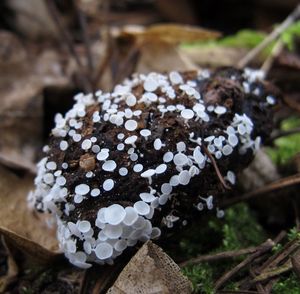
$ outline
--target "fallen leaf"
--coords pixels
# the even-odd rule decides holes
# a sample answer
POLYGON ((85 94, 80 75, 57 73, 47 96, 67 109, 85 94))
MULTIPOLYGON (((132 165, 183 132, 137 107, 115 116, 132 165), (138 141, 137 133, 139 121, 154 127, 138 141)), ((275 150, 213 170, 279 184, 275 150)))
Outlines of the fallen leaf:
POLYGON ((48 216, 36 213, 28 208, 27 199, 27 194, 33 187, 33 179, 32 175, 25 175, 24 177, 20 178, 13 174, 11 171, 0 166, 0 199, 1 203, 0 208, 0 231, 8 243, 13 245, 30 256, 38 259, 41 261, 50 261, 59 254, 58 243, 55 234, 56 229, 54 226, 51 230, 44 219, 50 216, 48 216))
POLYGON ((130 261, 123 270, 112 287, 108 290, 107 294, 115 294, 154 293, 168 293, 177 294, 191 293, 191 285, 189 281, 180 271, 179 267, 161 248, 149 241, 142 246, 142 247, 130 261))
POLYGON ((155 24, 143 29, 132 30, 130 26, 126 31, 126 27, 122 33, 126 35, 126 34, 134 36, 141 39, 142 38, 148 41, 155 41, 159 39, 165 42, 172 44, 178 44, 184 42, 193 42, 207 40, 215 39, 221 36, 219 32, 206 29, 194 26, 175 24, 155 24))
POLYGON ((183 54, 179 51, 177 47, 173 45, 166 42, 160 41, 155 41, 144 43, 141 47, 141 52, 139 60, 136 67, 135 71, 141 73, 148 73, 153 71, 160 72, 177 71, 194 70, 198 67, 193 63, 183 54))
POLYGON ((218 47, 206 46, 208 47, 202 46, 193 46, 189 47, 183 46, 179 50, 193 62, 198 65, 204 67, 232 66, 246 54, 248 50, 243 48, 218 47))

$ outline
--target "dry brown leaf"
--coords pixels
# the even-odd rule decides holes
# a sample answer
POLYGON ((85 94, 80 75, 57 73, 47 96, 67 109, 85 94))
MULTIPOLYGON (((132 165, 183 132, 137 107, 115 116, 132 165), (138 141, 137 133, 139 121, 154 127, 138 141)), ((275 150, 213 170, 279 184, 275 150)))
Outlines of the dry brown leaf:
POLYGON ((129 30, 122 32, 126 35, 132 35, 136 37, 141 38, 147 41, 157 41, 158 39, 172 44, 177 44, 183 42, 193 42, 206 40, 215 39, 222 35, 218 32, 201 28, 194 26, 183 25, 177 24, 156 24, 150 26, 143 30, 129 30))
POLYGON ((179 267, 161 248, 149 241, 148 240, 130 261, 123 270, 112 287, 108 291, 109 294, 130 294, 139 293, 143 294, 156 293, 168 294, 167 293, 177 294, 191 293, 191 285, 189 281, 180 271, 179 267))
POLYGON ((27 202, 27 194, 33 187, 33 177, 29 175, 19 178, 10 171, 0 166, 0 232, 4 235, 7 242, 14 245, 28 254, 41 260, 42 261, 49 261, 58 254, 58 245, 55 233, 55 228, 51 229, 47 226, 44 217, 37 214, 36 212, 29 210, 27 202))
POLYGON ((135 71, 141 73, 148 73, 153 71, 160 72, 166 72, 175 70, 177 71, 194 70, 198 67, 190 61, 187 57, 180 53, 180 51, 176 47, 171 44, 162 41, 158 41, 154 42, 145 43, 141 48, 141 54, 135 71))
POLYGON ((245 56, 248 51, 247 49, 241 48, 219 47, 203 47, 193 46, 191 47, 186 47, 180 48, 180 51, 186 56, 193 62, 198 65, 204 67, 232 66, 236 64, 238 60, 245 56))

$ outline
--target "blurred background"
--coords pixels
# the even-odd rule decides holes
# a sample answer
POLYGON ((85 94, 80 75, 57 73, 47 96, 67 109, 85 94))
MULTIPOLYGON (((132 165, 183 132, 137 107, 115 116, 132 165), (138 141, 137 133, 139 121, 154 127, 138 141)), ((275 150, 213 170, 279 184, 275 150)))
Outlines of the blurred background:
MULTIPOLYGON (((73 97, 77 92, 91 93, 98 89, 109 91, 134 72, 145 73, 153 71, 166 72, 173 70, 181 71, 228 66, 237 66, 242 59, 284 21, 299 4, 297 0, 91 0, 0 0, 0 190, 4 187, 8 189, 7 195, 14 195, 18 192, 23 202, 21 215, 13 213, 13 225, 22 222, 14 219, 28 214, 25 196, 32 185, 37 162, 42 156, 42 146, 47 143, 56 112, 65 113, 73 103, 73 97), (10 182, 4 177, 8 173, 14 176, 10 182), (25 188, 19 185, 24 179, 28 181, 25 188)), ((285 189, 264 193, 251 201, 230 207, 226 212, 224 220, 216 220, 215 215, 205 216, 182 236, 178 234, 177 239, 171 239, 162 247, 178 262, 200 254, 256 246, 268 238, 272 238, 284 230, 288 232, 288 242, 299 242, 300 215, 299 184, 289 186, 292 181, 289 177, 294 176, 299 182, 300 170, 300 21, 298 16, 291 26, 249 61, 248 66, 265 69, 268 79, 281 89, 284 95, 282 104, 276 116, 276 127, 267 148, 260 152, 252 165, 240 177, 240 186, 233 192, 233 196, 240 197, 246 192, 260 188, 282 178, 285 189)), ((207 282, 212 288, 212 282, 233 264, 220 262, 221 267, 212 268, 206 264, 189 269, 185 272, 196 285, 207 282)), ((273 293, 285 293, 292 284, 294 293, 299 294, 299 280, 290 272, 279 279, 271 279, 270 290, 275 282, 285 283, 282 290, 273 293)), ((7 270, 7 256, 0 244, 0 278, 7 270)), ((30 226, 17 231, 15 227, 10 228, 21 235, 31 236, 34 229, 30 226)), ((18 286, 21 290, 24 281, 30 285, 35 276, 30 280, 25 273, 18 286)), ((280 252, 285 259, 289 255, 277 248, 272 253, 280 252)), ((26 293, 45 293, 38 288, 38 292, 21 292, 26 293)), ((58 272, 54 269, 55 280, 58 272)), ((9 201, 13 201, 13 197, 8 197, 9 201)))

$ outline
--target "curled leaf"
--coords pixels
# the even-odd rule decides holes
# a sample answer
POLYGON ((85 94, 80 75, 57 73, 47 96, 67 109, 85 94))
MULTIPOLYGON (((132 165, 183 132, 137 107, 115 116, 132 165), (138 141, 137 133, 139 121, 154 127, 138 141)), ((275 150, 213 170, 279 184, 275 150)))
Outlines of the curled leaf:
POLYGON ((45 220, 35 212, 28 210, 27 196, 28 192, 32 189, 33 179, 31 175, 26 175, 23 177, 19 177, 12 173, 11 171, 0 166, 0 233, 4 236, 7 243, 12 245, 31 256, 46 261, 52 260, 58 253, 58 245, 55 233, 55 228, 50 229, 46 224, 45 220))
POLYGON ((179 267, 161 248, 149 241, 148 240, 126 266, 117 279, 113 286, 106 292, 110 294, 148 293, 168 293, 177 294, 191 293, 191 285, 187 278, 181 273, 179 267))

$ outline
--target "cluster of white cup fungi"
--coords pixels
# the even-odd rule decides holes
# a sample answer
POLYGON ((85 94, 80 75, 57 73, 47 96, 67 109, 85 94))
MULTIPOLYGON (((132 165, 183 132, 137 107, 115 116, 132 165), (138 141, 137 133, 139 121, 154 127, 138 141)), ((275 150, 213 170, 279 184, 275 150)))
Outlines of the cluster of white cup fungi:
MULTIPOLYGON (((133 246, 139 241, 144 242, 151 238, 159 237, 161 229, 152 226, 151 220, 156 209, 166 204, 179 185, 188 185, 191 179, 201 173, 205 166, 212 163, 201 147, 203 143, 216 160, 228 156, 236 150, 242 154, 249 150, 259 149, 260 137, 252 138, 253 123, 245 113, 235 114, 231 123, 221 135, 212 135, 205 138, 196 137, 192 131, 186 141, 176 142, 176 150, 171 150, 163 138, 153 138, 153 157, 156 151, 164 151, 162 158, 157 158, 157 165, 147 169, 143 164, 143 155, 138 149, 137 140, 149 140, 152 133, 148 128, 139 129, 139 122, 142 112, 138 105, 156 107, 162 117, 168 113, 176 114, 189 129, 189 121, 194 120, 200 124, 209 122, 212 117, 225 115, 228 110, 224 105, 205 105, 201 95, 197 90, 196 80, 185 80, 179 72, 172 72, 167 75, 152 73, 145 75, 134 75, 132 79, 125 80, 123 84, 117 85, 112 93, 96 92, 96 96, 79 94, 75 97, 76 103, 64 116, 58 114, 55 118, 56 125, 51 134, 59 140, 58 148, 63 152, 68 152, 70 144, 76 144, 84 152, 93 154, 102 171, 113 177, 100 181, 97 187, 91 187, 85 182, 79 183, 72 191, 67 188, 67 181, 64 175, 69 166, 68 162, 58 163, 50 159, 51 149, 48 145, 43 148, 48 155, 38 163, 38 174, 35 180, 36 189, 28 197, 30 203, 40 210, 49 211, 56 217, 58 228, 57 233, 60 246, 71 263, 82 268, 89 268, 92 262, 101 263, 110 263, 128 247, 133 246), (100 208, 93 222, 80 218, 74 222, 65 220, 77 205, 96 197, 101 201, 102 194, 106 192, 114 193, 114 189, 119 177, 130 177, 133 172, 149 182, 149 190, 139 192, 139 199, 130 206, 124 207, 117 203, 100 208), (118 143, 113 149, 128 156, 129 165, 119 165, 116 159, 111 157, 111 149, 92 135, 87 136, 82 133, 83 121, 89 107, 97 103, 101 108, 92 114, 93 124, 109 123, 113 127, 118 128, 117 139, 118 143), (153 187, 153 178, 165 173, 172 166, 176 172, 158 189, 153 187), (192 107, 173 103, 178 91, 187 96, 194 102, 192 107), (143 94, 137 98, 132 92, 132 88, 143 85, 143 94), (121 101, 125 107, 119 108, 121 101), (157 94, 157 90, 164 95, 157 94)), ((200 211, 205 208, 213 209, 213 195, 200 195, 197 207, 200 211)), ((256 79, 258 72, 246 70, 244 74, 245 79, 244 86, 245 92, 249 91, 249 84, 256 79)), ((168 214, 162 221, 169 227, 180 218, 168 214)), ((231 185, 235 184, 235 174, 229 170, 225 178, 231 185)), ((201 71, 197 77, 198 81, 210 76, 209 71, 201 71)), ((265 103, 273 105, 276 99, 268 95, 265 103)), ((96 174, 93 170, 86 172, 86 178, 93 178, 96 174)), ((217 215, 222 216, 222 211, 218 211, 217 215)))

